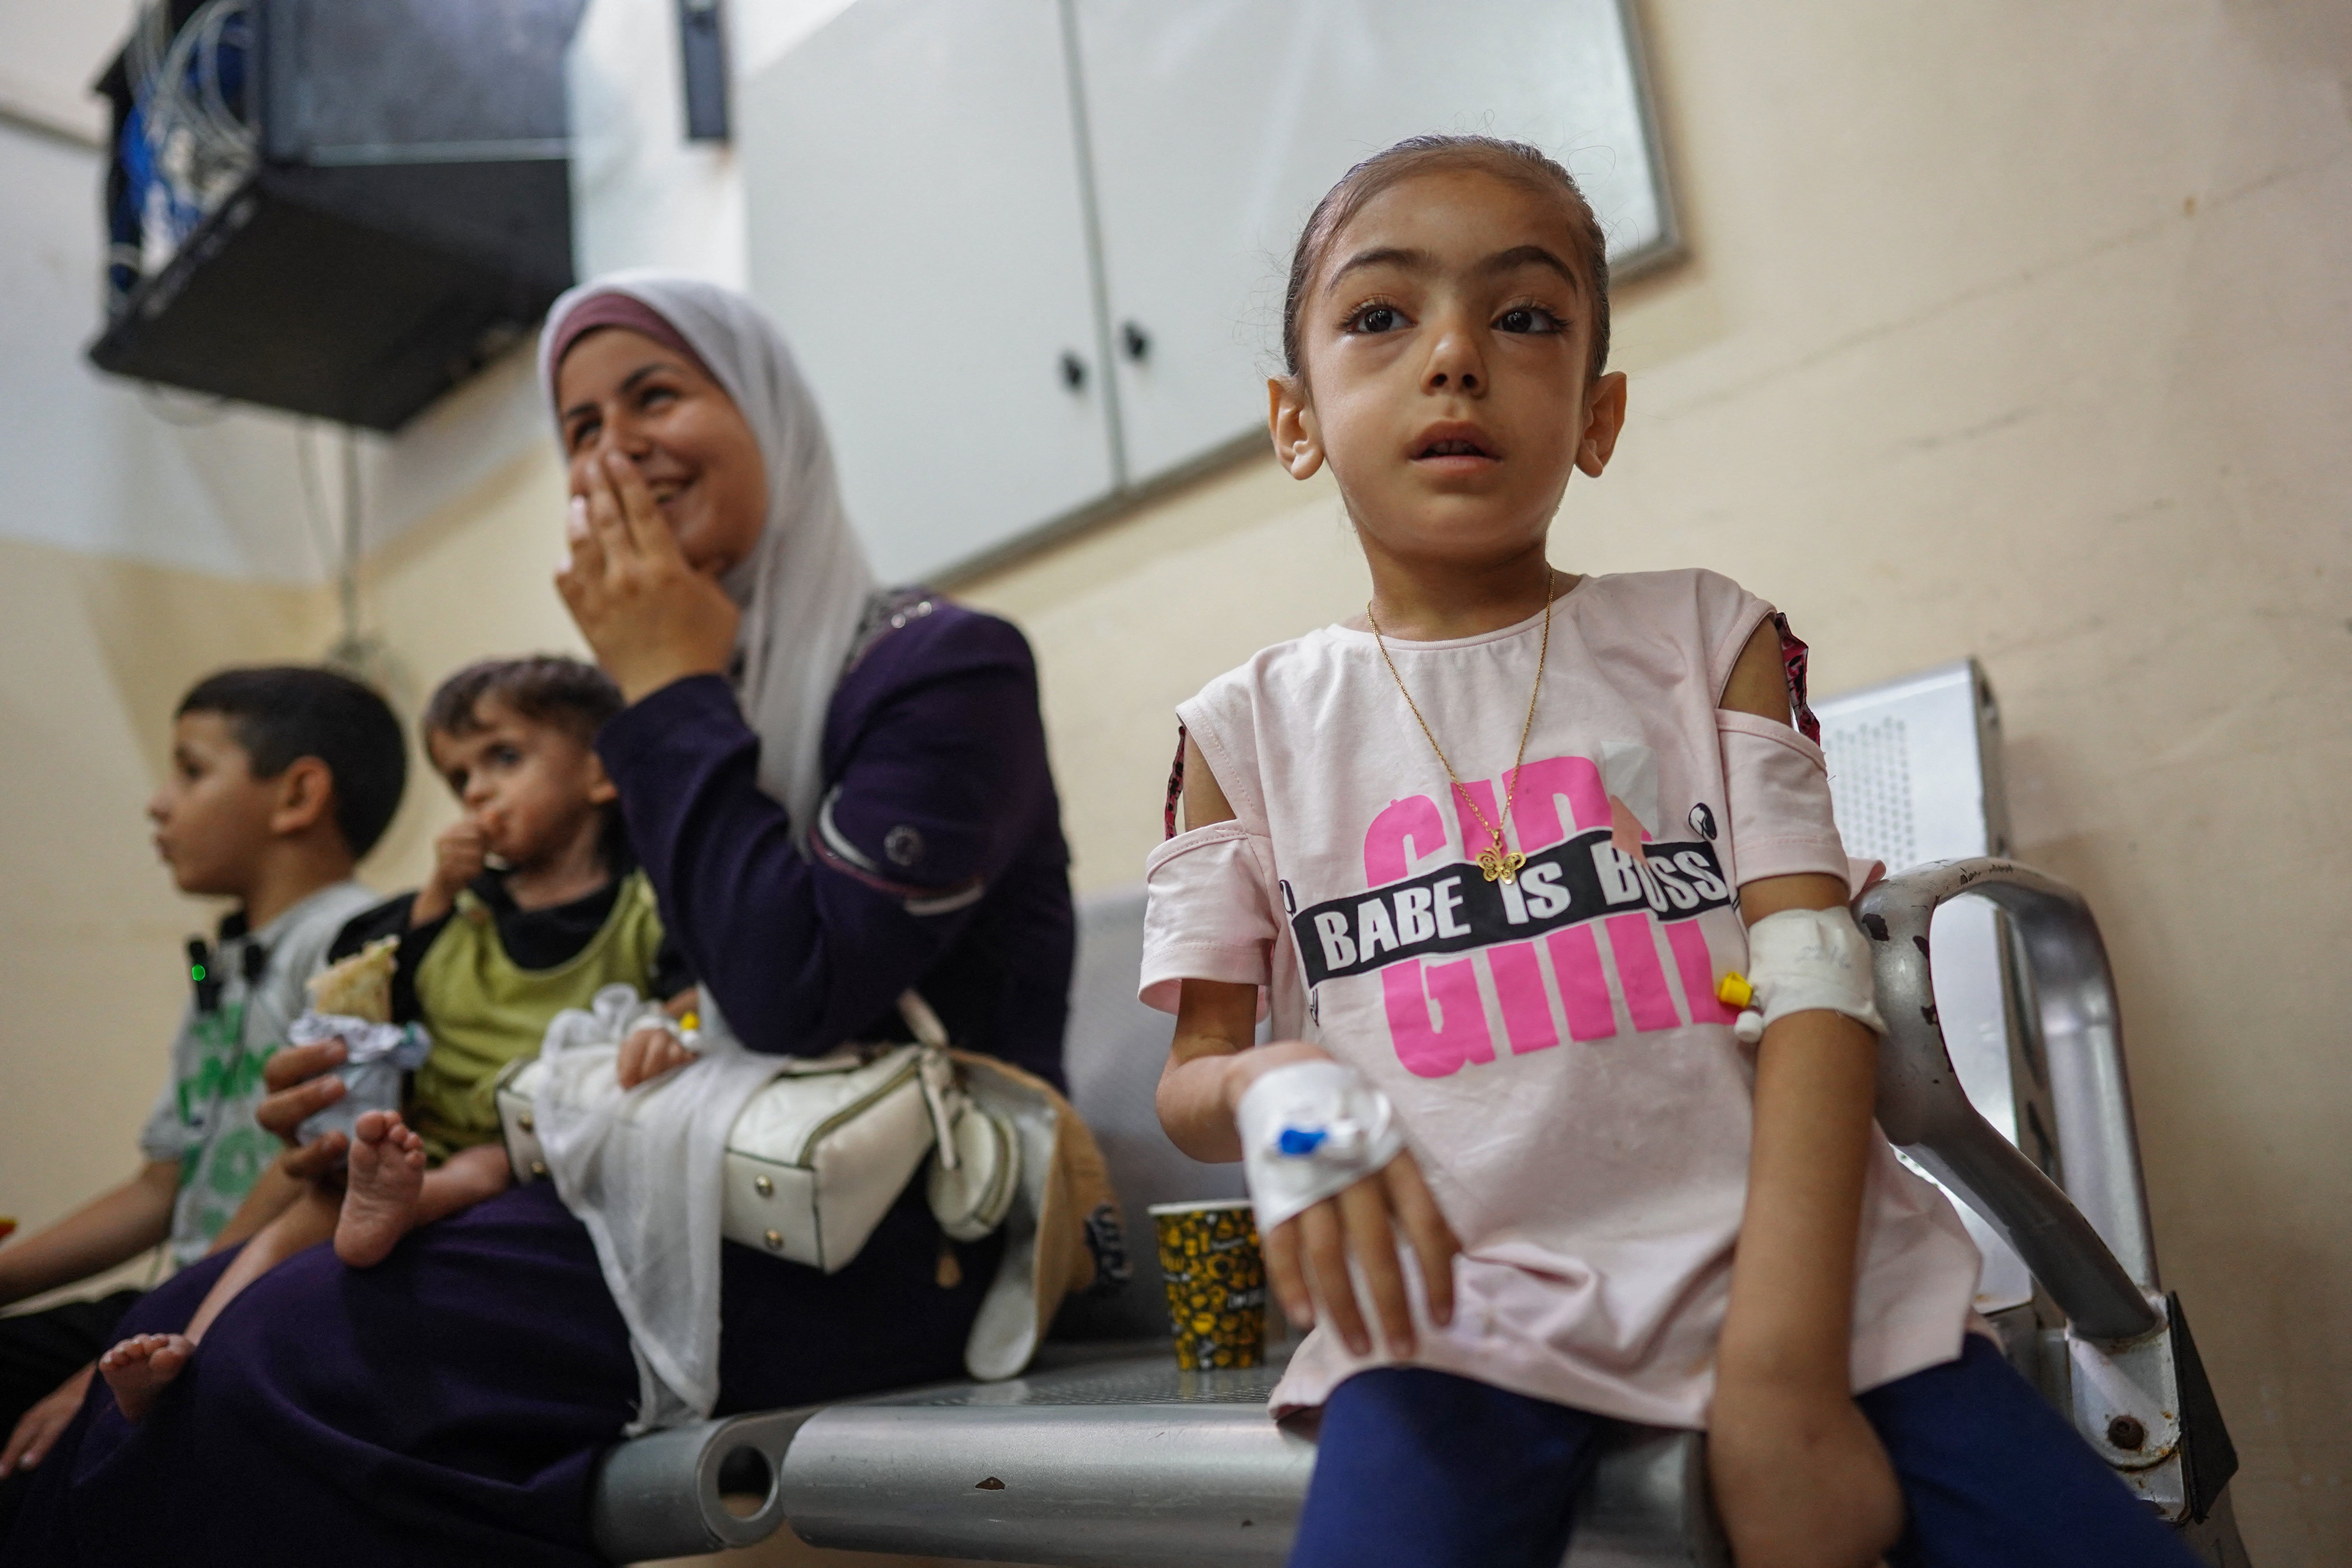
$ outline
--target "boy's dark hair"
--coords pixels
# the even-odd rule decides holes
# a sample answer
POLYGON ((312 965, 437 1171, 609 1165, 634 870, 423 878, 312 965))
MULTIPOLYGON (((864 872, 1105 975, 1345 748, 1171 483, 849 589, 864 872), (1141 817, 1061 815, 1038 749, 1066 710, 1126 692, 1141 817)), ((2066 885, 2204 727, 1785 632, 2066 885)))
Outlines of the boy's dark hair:
POLYGON ((331 774, 335 825, 354 860, 373 849, 391 822, 405 787, 407 755, 401 725, 383 698, 365 684, 327 668, 305 666, 274 666, 225 669, 200 681, 184 697, 174 714, 215 713, 225 718, 256 779, 276 778, 299 758, 316 757, 331 774))
POLYGON ((1339 230, 1374 197, 1405 179, 1443 167, 1472 168, 1561 196, 1569 209, 1578 254, 1571 261, 1581 268, 1591 293, 1592 329, 1587 376, 1597 379, 1606 368, 1610 339, 1609 279, 1605 238, 1590 204, 1567 169, 1531 144, 1486 136, 1430 134, 1407 138, 1354 165, 1320 200, 1304 226, 1290 267, 1282 320, 1282 350, 1286 373, 1298 377, 1303 362, 1298 322, 1305 294, 1339 230))
POLYGON ((483 728, 478 710, 484 698, 495 698, 526 720, 562 727, 584 744, 592 743, 602 726, 626 705, 617 686, 598 668, 567 656, 539 655, 517 658, 482 660, 462 668, 446 679, 430 698, 420 725, 424 734, 465 735, 483 728))

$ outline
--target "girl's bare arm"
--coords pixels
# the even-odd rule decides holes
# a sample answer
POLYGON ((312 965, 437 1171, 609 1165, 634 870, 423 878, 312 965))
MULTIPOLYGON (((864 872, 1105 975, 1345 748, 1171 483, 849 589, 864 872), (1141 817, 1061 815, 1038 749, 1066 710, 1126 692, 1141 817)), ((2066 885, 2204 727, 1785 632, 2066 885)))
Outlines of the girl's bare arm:
MULTIPOLYGON (((1806 1379, 1846 1392, 1855 1258, 1875 1088, 1877 1038, 1867 1027, 1838 1013, 1816 1010, 1788 1016, 1769 1028, 1759 1047, 1748 1196, 1719 1358, 1722 1374, 1806 1379)), ((1802 876, 1769 879, 1741 889, 1741 910, 1748 924, 1784 909, 1837 909, 1844 903, 1844 885, 1835 878, 1802 876)))
MULTIPOLYGON (((1874 1108, 1878 1039, 1867 1027, 1840 1014, 1817 1009, 1783 1016, 1759 1043, 1748 1193, 1718 1352, 1710 1453, 1715 1488, 1741 1568, 1833 1568, 1873 1562, 1901 1531, 1902 1501, 1884 1450, 1851 1397, 1849 1367, 1856 1252, 1874 1108)), ((1767 621, 1747 647, 1724 695, 1721 706, 1788 723, 1790 717, 1776 629, 1767 621)), ((1750 924, 1786 909, 1840 909, 1848 901, 1844 879, 1821 874, 1765 878, 1740 888, 1741 915, 1750 924)))
MULTIPOLYGON (((1255 985, 1189 979, 1182 984, 1177 1025, 1170 1058, 1157 1093, 1157 1108, 1164 1129, 1180 1150, 1203 1163, 1232 1163, 1243 1156, 1234 1115, 1242 1094, 1257 1074, 1282 1061, 1321 1058, 1324 1053, 1299 1041, 1254 1053, 1257 994, 1255 985)), ((1183 825, 1189 830, 1234 819, 1234 810, 1189 736, 1184 748, 1183 825)))
MULTIPOLYGON (((1351 1256, 1360 1268, 1383 1339, 1402 1353, 1411 1353, 1415 1336, 1394 1234, 1401 1226, 1419 1258, 1429 1314, 1440 1325, 1450 1321, 1453 1309, 1452 1259, 1459 1247, 1408 1150, 1381 1171, 1282 1224, 1263 1237, 1268 1279, 1286 1316, 1304 1328, 1317 1321, 1318 1300, 1342 1340, 1359 1355, 1369 1351, 1371 1341, 1347 1267, 1351 1256)), ((1243 1157, 1235 1116, 1243 1095, 1259 1075, 1288 1062, 1328 1058, 1318 1046, 1295 1039, 1254 1048, 1257 996, 1255 985, 1188 979, 1181 984, 1176 1034, 1156 1100, 1163 1128, 1181 1150, 1204 1163, 1231 1163, 1243 1157)), ((1187 830, 1234 818, 1234 812, 1190 738, 1185 748, 1184 817, 1187 830)))

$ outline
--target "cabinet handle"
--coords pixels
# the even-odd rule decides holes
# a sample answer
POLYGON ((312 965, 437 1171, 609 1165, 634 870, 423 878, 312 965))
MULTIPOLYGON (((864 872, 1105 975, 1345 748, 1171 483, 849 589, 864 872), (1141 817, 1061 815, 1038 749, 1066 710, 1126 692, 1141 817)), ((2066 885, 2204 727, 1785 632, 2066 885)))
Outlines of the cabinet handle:
POLYGON ((1140 363, 1148 357, 1151 344, 1151 338, 1139 324, 1129 320, 1121 327, 1121 337, 1125 351, 1130 361, 1140 363))
POLYGON ((1062 380, 1068 390, 1077 392, 1084 388, 1087 374, 1087 365, 1076 353, 1066 351, 1062 355, 1059 363, 1062 380))

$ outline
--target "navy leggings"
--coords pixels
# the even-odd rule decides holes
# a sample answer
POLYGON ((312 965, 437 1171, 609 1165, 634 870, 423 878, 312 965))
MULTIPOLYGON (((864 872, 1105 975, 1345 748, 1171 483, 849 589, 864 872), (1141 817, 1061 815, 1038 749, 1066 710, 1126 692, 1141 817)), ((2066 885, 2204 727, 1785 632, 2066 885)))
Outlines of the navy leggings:
MULTIPOLYGON (((1611 1423, 1585 1413, 1425 1368, 1378 1368, 1355 1374, 1337 1388, 1324 1408, 1316 1465, 1289 1568, 1558 1568, 1572 1531, 1572 1500, 1611 1423)), ((1961 1357, 1861 1394, 1857 1401, 1887 1450, 1906 1498, 1906 1531, 1886 1562, 1897 1568, 2197 1568, 2197 1559, 2123 1485, 1986 1340, 1968 1334, 1961 1357)))

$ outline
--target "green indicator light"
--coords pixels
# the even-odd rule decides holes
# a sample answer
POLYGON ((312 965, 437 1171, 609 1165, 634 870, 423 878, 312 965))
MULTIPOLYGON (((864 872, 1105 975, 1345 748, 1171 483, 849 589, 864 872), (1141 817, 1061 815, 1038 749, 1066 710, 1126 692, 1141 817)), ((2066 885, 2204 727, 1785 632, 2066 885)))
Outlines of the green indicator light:
POLYGON ((202 964, 192 965, 191 975, 193 980, 199 983, 203 982, 206 978, 207 969, 202 964))

